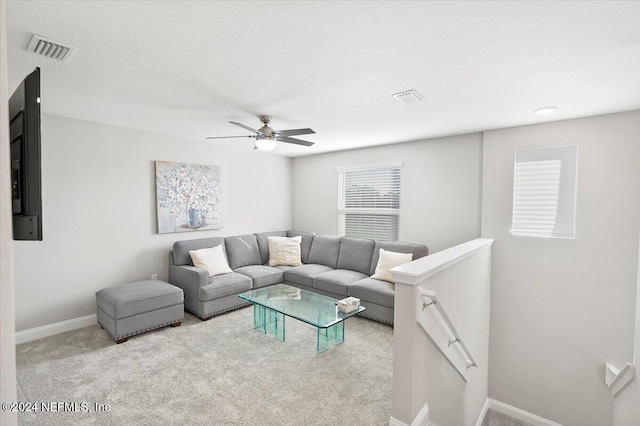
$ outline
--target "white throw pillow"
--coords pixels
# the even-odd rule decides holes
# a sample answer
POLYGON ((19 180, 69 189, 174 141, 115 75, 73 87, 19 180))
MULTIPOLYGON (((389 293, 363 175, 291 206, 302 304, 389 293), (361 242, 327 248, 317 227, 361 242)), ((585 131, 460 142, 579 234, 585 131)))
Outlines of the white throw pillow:
POLYGON ((277 266, 281 265, 288 266, 298 266, 302 265, 301 258, 301 250, 300 248, 302 240, 301 236, 291 238, 285 237, 277 237, 269 236, 268 238, 269 256, 269 266, 277 266))
POLYGON ((379 254, 379 258, 374 275, 370 278, 392 282, 393 282, 392 273, 391 275, 390 269, 403 264, 411 262, 414 254, 408 253, 409 254, 387 251, 381 248, 379 254))
POLYGON ((233 272, 228 265, 228 261, 221 245, 215 246, 217 247, 188 251, 193 262, 194 266, 206 269, 209 273, 209 277, 233 272))

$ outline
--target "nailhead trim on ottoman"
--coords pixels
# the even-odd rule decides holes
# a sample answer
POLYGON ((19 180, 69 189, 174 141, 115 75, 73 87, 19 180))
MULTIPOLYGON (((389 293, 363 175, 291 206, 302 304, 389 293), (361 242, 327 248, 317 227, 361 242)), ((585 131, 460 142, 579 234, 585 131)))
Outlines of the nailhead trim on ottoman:
POLYGON ((165 282, 157 280, 147 280, 104 289, 96 292, 97 313, 98 323, 119 343, 126 341, 131 336, 155 329, 171 325, 179 326, 184 318, 184 298, 182 289, 165 282))

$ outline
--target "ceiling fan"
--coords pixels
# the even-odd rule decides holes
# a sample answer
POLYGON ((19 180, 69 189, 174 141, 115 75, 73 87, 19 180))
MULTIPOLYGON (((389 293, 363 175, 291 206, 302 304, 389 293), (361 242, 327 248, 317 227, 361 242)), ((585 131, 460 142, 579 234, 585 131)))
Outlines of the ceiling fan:
POLYGON ((229 123, 233 124, 255 133, 255 135, 243 136, 206 137, 206 139, 241 138, 256 138, 256 143, 254 149, 267 150, 273 150, 276 146, 277 142, 283 142, 306 146, 311 146, 315 143, 293 138, 291 136, 310 134, 316 134, 311 128, 283 130, 275 130, 268 126, 272 116, 264 115, 260 115, 259 118, 264 125, 257 130, 240 123, 231 121, 229 123))

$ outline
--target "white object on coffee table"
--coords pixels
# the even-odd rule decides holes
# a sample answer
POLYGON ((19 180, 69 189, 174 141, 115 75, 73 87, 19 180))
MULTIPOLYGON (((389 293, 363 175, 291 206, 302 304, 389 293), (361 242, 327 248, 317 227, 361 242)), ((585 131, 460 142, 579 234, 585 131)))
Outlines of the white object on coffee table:
POLYGON ((353 297, 348 297, 337 302, 337 306, 340 311, 347 313, 351 312, 359 308, 360 304, 360 299, 353 297))

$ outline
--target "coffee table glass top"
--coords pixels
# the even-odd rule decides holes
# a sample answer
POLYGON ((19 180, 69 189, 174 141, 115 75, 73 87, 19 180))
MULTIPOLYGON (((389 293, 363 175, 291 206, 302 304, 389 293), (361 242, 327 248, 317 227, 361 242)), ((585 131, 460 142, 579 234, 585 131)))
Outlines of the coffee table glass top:
POLYGON ((320 328, 330 327, 365 310, 365 307, 361 306, 352 312, 346 313, 338 310, 336 305, 337 299, 315 293, 284 284, 277 284, 272 286, 256 289, 240 294, 239 297, 252 303, 260 305, 320 328))

